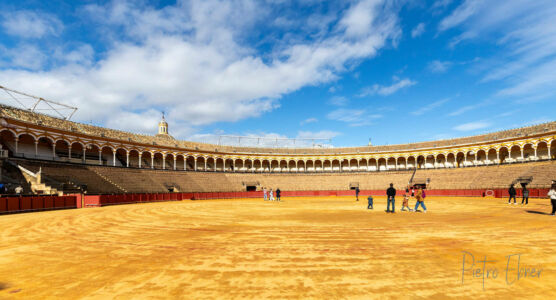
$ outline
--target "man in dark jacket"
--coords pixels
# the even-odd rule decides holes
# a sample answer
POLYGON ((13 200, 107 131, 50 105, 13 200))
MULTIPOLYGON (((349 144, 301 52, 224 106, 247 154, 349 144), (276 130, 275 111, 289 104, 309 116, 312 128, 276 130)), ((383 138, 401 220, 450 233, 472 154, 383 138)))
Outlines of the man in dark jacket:
POLYGON ((278 188, 277 187, 276 193, 276 197, 277 201, 281 201, 280 198, 281 194, 281 190, 278 188))
POLYGON ((393 184, 394 183, 391 183, 389 188, 386 190, 387 198, 387 208, 386 212, 391 212, 394 213, 395 211, 395 201, 396 189, 394 189, 393 184), (392 204, 392 210, 390 211, 390 204, 392 204))
POLYGON ((359 186, 358 188, 357 186, 355 190, 356 197, 356 201, 359 201, 358 197, 360 192, 359 186))
POLYGON ((516 200, 516 191, 514 187, 514 184, 511 184, 509 189, 508 190, 509 197, 508 204, 511 204, 511 200, 513 197, 514 203, 514 205, 517 205, 516 200))

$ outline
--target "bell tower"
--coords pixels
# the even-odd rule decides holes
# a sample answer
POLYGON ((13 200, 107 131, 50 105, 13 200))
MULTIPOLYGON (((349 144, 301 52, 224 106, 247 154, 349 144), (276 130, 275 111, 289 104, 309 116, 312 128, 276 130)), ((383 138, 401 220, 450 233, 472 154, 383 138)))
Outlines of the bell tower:
POLYGON ((161 135, 168 135, 168 123, 166 122, 164 112, 162 114, 162 119, 159 123, 158 128, 158 134, 161 135))

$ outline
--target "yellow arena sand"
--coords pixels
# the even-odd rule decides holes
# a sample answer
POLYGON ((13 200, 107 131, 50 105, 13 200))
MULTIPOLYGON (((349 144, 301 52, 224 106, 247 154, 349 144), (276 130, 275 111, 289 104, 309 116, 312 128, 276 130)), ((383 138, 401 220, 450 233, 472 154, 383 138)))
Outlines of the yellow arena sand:
POLYGON ((100 208, 40 212, 0 216, 0 299, 43 299, 54 298, 77 299, 229 299, 294 299, 298 298, 403 299, 414 298, 556 299, 556 217, 543 214, 551 210, 549 199, 532 199, 528 206, 509 206, 504 199, 430 197, 426 199, 427 213, 398 212, 403 199, 396 198, 396 214, 385 214, 385 197, 376 197, 374 210, 367 210, 366 198, 356 203, 353 197, 332 197, 328 198, 284 198, 282 203, 251 199, 170 202, 113 206, 100 208), (517 278, 517 265, 517 255, 521 268, 528 268, 527 277, 517 278), (483 261, 486 255, 489 278, 482 279, 483 261), (464 279, 462 284, 463 251, 467 252, 464 279), (471 271, 472 255, 476 261, 471 271))

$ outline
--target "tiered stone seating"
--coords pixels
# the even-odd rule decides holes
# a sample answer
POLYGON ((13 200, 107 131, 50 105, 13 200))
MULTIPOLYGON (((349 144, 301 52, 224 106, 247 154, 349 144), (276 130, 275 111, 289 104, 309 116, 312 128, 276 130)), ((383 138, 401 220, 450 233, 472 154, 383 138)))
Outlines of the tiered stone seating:
POLYGON ((89 193, 120 193, 123 191, 84 165, 56 163, 51 162, 47 163, 20 159, 13 159, 11 160, 32 172, 36 173, 41 170, 42 175, 59 183, 65 183, 72 182, 77 185, 87 185, 87 189, 89 193))
MULTIPOLYGON (((71 182, 87 185, 89 193, 154 192, 168 192, 169 187, 181 192, 212 192, 245 191, 245 183, 257 183, 259 189, 263 187, 293 191, 314 190, 348 190, 351 183, 358 183, 361 190, 383 190, 392 182, 398 190, 403 190, 408 183, 413 171, 405 171, 352 173, 239 173, 170 171, 159 170, 124 168, 33 161, 15 158, 13 161, 35 173, 42 167, 42 174, 61 182, 71 182)), ((484 189, 505 188, 519 177, 532 176, 531 188, 546 188, 550 186, 551 180, 556 178, 556 161, 546 161, 519 164, 448 169, 437 169, 417 170, 415 178, 430 179, 430 189, 484 189)))

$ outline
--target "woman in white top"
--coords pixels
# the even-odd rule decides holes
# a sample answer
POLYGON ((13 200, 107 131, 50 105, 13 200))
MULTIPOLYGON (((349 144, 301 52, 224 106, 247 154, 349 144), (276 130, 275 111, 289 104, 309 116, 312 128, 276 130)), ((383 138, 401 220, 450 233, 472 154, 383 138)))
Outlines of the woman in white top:
POLYGON ((555 185, 552 185, 552 187, 550 191, 548 193, 549 198, 550 196, 552 207, 552 211, 551 215, 555 215, 556 211, 556 189, 555 185))
POLYGON ((270 201, 274 201, 275 200, 274 197, 273 193, 273 189, 270 189, 269 194, 269 199, 270 201))

